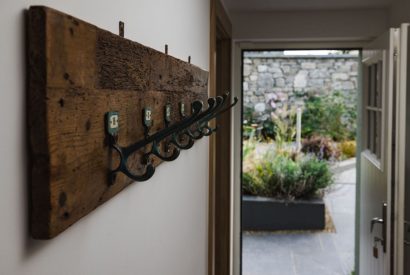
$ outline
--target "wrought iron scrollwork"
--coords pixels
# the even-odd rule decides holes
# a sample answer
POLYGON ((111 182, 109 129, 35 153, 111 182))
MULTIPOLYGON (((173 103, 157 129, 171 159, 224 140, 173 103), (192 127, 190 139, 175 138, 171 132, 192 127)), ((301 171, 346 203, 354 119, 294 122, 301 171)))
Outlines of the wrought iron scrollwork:
POLYGON ((171 110, 169 105, 165 106, 164 111, 164 128, 151 135, 150 136, 149 131, 152 125, 151 110, 148 108, 143 110, 143 121, 145 133, 145 138, 128 146, 123 147, 118 144, 118 120, 119 114, 116 112, 108 112, 106 115, 106 125, 108 138, 110 147, 118 153, 119 157, 119 163, 117 167, 109 172, 109 179, 110 183, 114 183, 116 174, 120 172, 135 181, 145 181, 151 178, 155 172, 155 168, 151 160, 151 156, 153 155, 164 161, 172 161, 178 158, 180 151, 189 149, 194 145, 195 141, 205 136, 209 136, 216 131, 218 127, 212 128, 208 125, 210 121, 235 106, 238 100, 235 96, 233 103, 228 104, 229 92, 221 96, 207 99, 207 107, 204 111, 202 101, 194 101, 191 105, 191 115, 186 115, 184 109, 184 105, 181 105, 180 114, 181 119, 175 123, 171 123, 170 115, 171 110), (136 174, 131 171, 127 164, 130 156, 135 153, 149 148, 149 152, 143 152, 141 159, 141 163, 145 170, 142 174, 136 174), (161 150, 160 145, 162 144, 165 149, 161 150))

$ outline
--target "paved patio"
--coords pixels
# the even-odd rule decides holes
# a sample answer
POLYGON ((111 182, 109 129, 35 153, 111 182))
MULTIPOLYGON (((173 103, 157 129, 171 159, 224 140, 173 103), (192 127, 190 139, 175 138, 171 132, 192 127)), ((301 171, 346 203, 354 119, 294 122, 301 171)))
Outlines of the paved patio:
POLYGON ((325 199, 327 207, 331 214, 332 219, 336 229, 336 233, 327 233, 323 232, 311 233, 255 233, 245 232, 243 235, 242 246, 242 275, 249 275, 350 275, 353 269, 354 263, 355 190, 356 173, 353 160, 353 165, 349 164, 343 169, 338 168, 333 187, 327 192, 325 199))

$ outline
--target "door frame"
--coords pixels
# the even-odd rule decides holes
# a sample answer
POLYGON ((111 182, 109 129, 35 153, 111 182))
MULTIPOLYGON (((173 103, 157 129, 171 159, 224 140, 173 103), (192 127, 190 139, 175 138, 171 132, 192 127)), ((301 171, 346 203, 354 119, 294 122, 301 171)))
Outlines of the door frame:
MULTIPOLYGON (((216 119, 221 128, 216 134, 210 136, 209 145, 209 198, 208 221, 208 275, 227 275, 232 273, 232 248, 231 233, 232 227, 231 184, 232 180, 231 171, 232 162, 231 153, 231 113, 227 112, 216 119)), ((231 64, 232 38, 232 26, 229 18, 220 0, 210 0, 210 56, 209 89, 209 97, 221 96, 224 91, 230 91, 232 82, 231 64)))
MULTIPOLYGON (((332 41, 296 40, 250 41, 234 40, 233 43, 233 95, 239 98, 239 103, 243 107, 242 100, 243 93, 242 88, 242 52, 248 50, 297 50, 340 49, 356 49, 360 50, 374 38, 367 38, 362 40, 342 41, 332 41)), ((233 163, 232 167, 233 204, 233 248, 232 255, 233 259, 232 274, 237 275, 242 275, 242 250, 241 207, 241 192, 242 184, 241 180, 242 158, 242 108, 237 108, 233 110, 232 125, 232 140, 233 146, 232 155, 233 163)), ((356 202, 355 233, 355 270, 359 270, 359 229, 360 213, 359 209, 360 205, 360 181, 357 172, 356 181, 356 202)), ((359 62, 358 89, 358 108, 361 103, 361 98, 363 91, 362 87, 361 62, 359 62)), ((362 116, 360 110, 358 110, 358 129, 360 129, 362 121, 362 116)), ((357 139, 361 139, 361 131, 358 130, 357 139)), ((357 168, 360 169, 360 161, 357 161, 357 168)), ((356 150, 361 151, 360 146, 356 150)), ((361 61, 361 54, 359 58, 361 61)))

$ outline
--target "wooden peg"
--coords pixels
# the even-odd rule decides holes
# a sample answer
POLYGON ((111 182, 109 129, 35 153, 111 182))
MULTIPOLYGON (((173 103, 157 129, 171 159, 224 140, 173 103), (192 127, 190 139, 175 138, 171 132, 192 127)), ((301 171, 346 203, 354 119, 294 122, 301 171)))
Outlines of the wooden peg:
POLYGON ((188 56, 188 62, 190 65, 191 61, 191 56, 188 56))
POLYGON ((168 54, 168 46, 169 45, 165 44, 165 54, 168 54))

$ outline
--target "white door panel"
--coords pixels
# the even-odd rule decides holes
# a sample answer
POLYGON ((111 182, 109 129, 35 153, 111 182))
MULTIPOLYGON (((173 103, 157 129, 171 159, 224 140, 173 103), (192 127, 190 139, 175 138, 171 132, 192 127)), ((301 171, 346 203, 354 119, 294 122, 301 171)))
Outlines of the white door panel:
POLYGON ((394 120, 393 114, 394 106, 394 51, 398 43, 398 33, 397 29, 392 29, 374 41, 363 50, 363 81, 362 116, 363 120, 362 127, 361 153, 360 158, 361 163, 360 176, 360 275, 385 275, 390 274, 391 217, 392 201, 392 168, 394 120), (374 228, 371 233, 371 223, 374 219, 374 228), (387 203, 387 209, 383 210, 383 203, 387 203), (374 246, 376 250, 378 256, 374 258, 374 246))
POLYGON ((410 179, 410 146, 406 146, 410 143, 410 127, 407 126, 410 115, 410 109, 406 107, 410 105, 410 97, 406 96, 410 92, 410 88, 407 82, 410 77, 410 71, 407 65, 410 63, 409 36, 409 24, 403 24, 400 29, 400 44, 398 53, 397 96, 397 109, 396 113, 397 121, 397 129, 396 142, 397 146, 396 163, 396 186, 397 186, 395 195, 396 201, 395 223, 397 224, 395 232, 394 266, 395 274, 399 275, 410 274, 410 261, 408 260, 410 256, 410 246, 407 242, 410 241, 410 232, 406 228, 405 221, 410 221, 410 188, 406 184, 410 179))
POLYGON ((373 255, 374 237, 380 237, 383 235, 382 226, 375 225, 372 233, 370 233, 370 221, 375 217, 382 217, 382 203, 387 200, 386 176, 381 173, 378 167, 377 167, 364 156, 362 154, 361 159, 361 170, 363 171, 361 175, 361 182, 367 181, 370 184, 367 184, 361 188, 361 214, 360 255, 360 264, 361 270, 360 274, 367 275, 377 275, 390 274, 386 273, 388 266, 388 258, 384 252, 381 244, 377 242, 378 254, 379 254, 377 260, 373 255))

